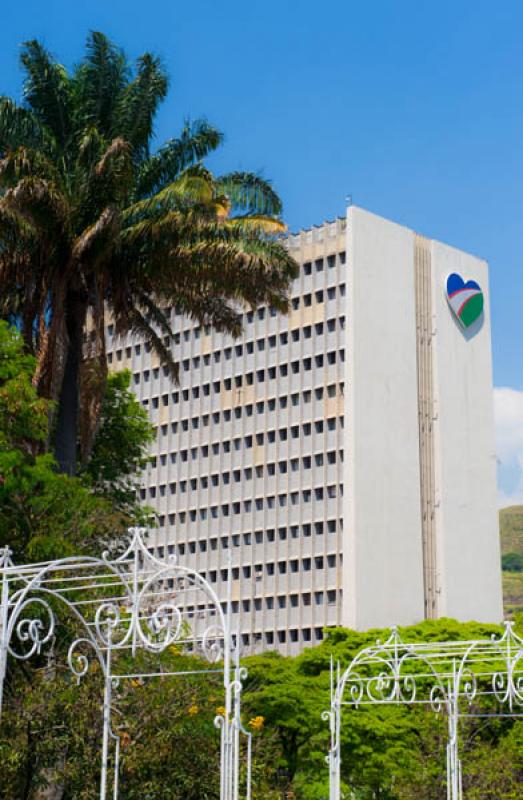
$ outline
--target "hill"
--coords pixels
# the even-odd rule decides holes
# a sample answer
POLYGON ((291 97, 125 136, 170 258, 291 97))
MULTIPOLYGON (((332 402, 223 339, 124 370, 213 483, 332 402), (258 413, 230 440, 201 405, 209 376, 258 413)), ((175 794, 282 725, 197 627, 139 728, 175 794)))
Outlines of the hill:
POLYGON ((499 514, 500 524, 501 548, 502 554, 511 553, 517 553, 523 555, 523 505, 519 505, 501 509, 499 514))
MULTIPOLYGON (((500 510, 499 518, 500 522, 501 552, 504 557, 510 553, 519 555, 523 557, 523 505, 510 507, 500 510)), ((503 569, 503 584, 504 606, 506 616, 510 616, 519 611, 523 611, 523 572, 503 569)))

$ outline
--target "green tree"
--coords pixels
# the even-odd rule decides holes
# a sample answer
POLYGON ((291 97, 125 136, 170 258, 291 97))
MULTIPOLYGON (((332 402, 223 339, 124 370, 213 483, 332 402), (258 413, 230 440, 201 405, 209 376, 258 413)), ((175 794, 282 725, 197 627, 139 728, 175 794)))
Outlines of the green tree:
POLYGON ((511 552, 503 555, 502 558, 502 567, 503 571, 516 572, 523 572, 523 555, 517 553, 511 552))
POLYGON ((130 390, 131 375, 128 370, 109 374, 102 404, 98 430, 95 435, 94 444, 88 462, 80 474, 81 479, 88 479, 96 494, 109 500, 136 524, 150 522, 151 515, 146 508, 142 507, 137 499, 140 473, 149 461, 148 446, 154 439, 154 427, 149 420, 147 413, 130 390))
POLYGON ((147 511, 140 508, 135 498, 137 471, 145 464, 145 453, 152 434, 152 428, 138 402, 128 388, 129 375, 125 373, 111 376, 103 404, 103 412, 92 461, 78 478, 58 473, 52 454, 45 453, 51 402, 38 396, 32 381, 35 367, 35 358, 24 353, 23 339, 17 330, 0 320, 0 545, 9 545, 17 561, 43 560, 91 551, 97 552, 109 542, 114 543, 125 536, 129 524, 143 522, 147 511))
POLYGON ((24 103, 21 107, 5 96, 0 101, 0 286, 4 315, 17 317, 26 345, 37 357, 36 383, 40 395, 57 401, 53 448, 61 471, 76 472, 78 428, 82 431, 81 452, 85 460, 92 446, 105 386, 105 331, 107 314, 112 318, 117 333, 138 332, 150 343, 174 378, 178 374, 169 346, 172 334, 168 310, 172 307, 205 325, 236 335, 241 331, 241 309, 264 303, 284 312, 287 308, 289 283, 296 273, 296 264, 277 237, 284 228, 280 219, 281 202, 269 183, 256 175, 239 171, 215 178, 202 164, 202 159, 222 143, 222 134, 203 120, 187 123, 180 135, 152 152, 154 121, 159 106, 166 96, 169 82, 158 58, 147 52, 139 58, 134 72, 123 53, 101 33, 93 32, 88 38, 86 56, 70 73, 35 40, 23 44, 20 61, 25 74, 24 103))

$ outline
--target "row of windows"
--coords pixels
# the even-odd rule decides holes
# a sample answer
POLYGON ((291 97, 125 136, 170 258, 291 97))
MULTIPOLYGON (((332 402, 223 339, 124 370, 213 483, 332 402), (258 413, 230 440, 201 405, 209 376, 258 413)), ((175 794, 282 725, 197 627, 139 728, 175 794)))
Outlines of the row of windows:
MULTIPOLYGON (((260 435, 264 437, 263 441, 268 444, 306 437, 310 437, 314 433, 320 435, 325 432, 337 430, 336 420, 341 430, 344 426, 343 417, 330 417, 325 420, 317 420, 313 422, 308 422, 288 428, 272 429, 263 434, 255 434, 222 441, 180 450, 169 454, 169 459, 172 464, 178 463, 185 463, 190 460, 194 461, 214 455, 236 451, 241 451, 243 442, 246 449, 252 449, 256 436, 260 435)), ((291 472, 299 468, 299 460, 291 459, 291 472)), ((167 454, 161 454, 159 463, 164 466, 167 462, 167 454)))
MULTIPOLYGON (((179 523, 184 523, 188 520, 192 522, 199 520, 216 519, 256 511, 271 510, 277 508, 284 508, 288 506, 297 506, 301 504, 307 504, 313 501, 318 502, 322 501, 326 498, 332 499, 343 495, 343 485, 332 484, 325 487, 321 486, 310 489, 261 497, 217 505, 184 511, 179 511, 177 517, 179 523)), ((157 495, 156 486, 151 486, 149 490, 149 497, 154 499, 157 495)), ((142 489, 140 493, 141 499, 145 500, 147 496, 146 491, 142 489)), ((159 495, 165 497, 165 491, 159 495)))
MULTIPOLYGON (((168 490, 171 495, 178 493, 183 494, 187 492, 230 484, 231 482, 238 483, 252 480, 253 476, 261 479, 266 475, 271 477, 277 474, 285 474, 299 471, 300 467, 304 470, 310 470, 312 466, 319 467, 336 464, 338 459, 343 463, 343 450, 337 451, 333 450, 326 453, 322 452, 297 458, 248 467, 197 477, 190 478, 159 485, 158 490, 159 496, 166 496, 168 490)), ((166 454, 160 456, 161 463, 165 464, 166 454)), ((157 461, 156 456, 153 460, 153 466, 156 466, 157 461)))
MULTIPOLYGON (((181 366, 184 371, 188 371, 191 367, 196 369, 202 366, 208 366, 212 363, 218 363, 231 360, 233 354, 238 357, 245 355, 276 348, 278 341, 282 347, 290 342, 312 339, 313 332, 317 337, 323 335, 324 331, 334 332, 338 325, 342 331, 345 327, 345 317, 341 316, 338 321, 334 317, 324 322, 318 322, 313 325, 306 325, 300 328, 296 328, 289 332, 285 331, 277 335, 275 334, 242 344, 242 343, 216 350, 210 353, 183 360, 181 366)), ((127 359, 131 357, 133 348, 129 346, 124 349, 117 349, 114 354, 116 361, 121 361, 124 353, 127 359)), ((135 356, 140 354, 142 345, 138 343, 134 347, 135 356)), ((146 352, 150 352, 151 348, 150 344, 145 344, 144 348, 146 352)), ((113 354, 109 352, 108 357, 109 364, 113 362, 113 354)), ((168 336, 164 342, 168 347, 169 343, 168 336)), ((181 335, 175 334, 175 338, 181 335)))
MULTIPOLYGON (((210 570, 206 573, 202 571, 201 575, 211 583, 216 583, 219 579, 223 582, 228 581, 230 575, 232 580, 247 579, 262 580, 264 574, 271 577, 277 574, 296 574, 300 572, 310 572, 313 568, 317 570, 336 568, 336 554, 330 554, 326 556, 322 555, 310 556, 275 562, 271 561, 253 566, 247 565, 231 568, 230 573, 228 568, 224 568, 217 570, 210 570)), ((340 554, 340 563, 342 556, 340 554)))
MULTIPOLYGON (((343 348, 338 351, 333 350, 323 354, 319 354, 313 357, 306 357, 301 360, 297 359, 289 362, 264 368, 230 377, 215 380, 193 388, 192 393, 193 398, 211 395, 211 388, 216 395, 223 390, 231 390, 233 386, 237 388, 276 379, 278 375, 281 377, 311 371, 313 367, 320 368, 326 365, 334 365, 338 362, 345 363, 345 352, 343 348)), ((133 373, 134 384, 139 384, 141 380, 148 383, 151 371, 147 369, 140 373, 133 373)), ((172 403, 179 402, 179 392, 172 392, 172 403)), ((169 398, 168 394, 163 397, 169 398)), ((145 399, 144 404, 149 402, 145 399)))
MULTIPOLYGON (((264 575, 271 577, 276 575, 297 574, 301 572, 310 572, 314 569, 319 570, 336 568, 338 557, 334 554, 310 556, 286 560, 264 562, 264 564, 248 565, 241 567, 228 568, 212 569, 207 572, 201 570, 200 575, 210 583, 216 583, 220 580, 226 582, 230 579, 234 581, 241 579, 252 579, 255 583, 263 580, 264 575)), ((174 588, 174 579, 167 579, 168 588, 174 588)), ((340 566, 344 558, 341 553, 339 557, 340 566)), ((274 599, 269 598, 273 608, 274 599)), ((304 604, 310 606, 310 602, 304 604)), ((202 610, 206 607, 202 606, 202 610)))
POLYGON ((337 293, 341 297, 345 297, 346 293, 346 289, 345 284, 341 284, 337 287, 335 286, 329 287, 325 290, 319 289, 314 292, 305 294, 297 297, 293 297, 291 301, 291 306, 293 310, 297 310, 301 307, 311 307, 314 301, 318 304, 325 302, 325 297, 328 300, 335 300, 337 293))
MULTIPOLYGON (((170 428, 172 433, 177 433, 179 427, 184 431, 204 427, 208 427, 210 423, 217 424, 221 421, 226 422, 244 417, 252 417, 254 413, 262 415, 265 411, 271 412, 277 409, 284 410, 290 407, 297 407, 301 405, 311 403, 313 398, 318 402, 326 397, 331 398, 344 394, 344 381, 337 384, 329 384, 325 389, 323 386, 301 392, 295 392, 290 395, 286 394, 282 396, 236 406, 232 409, 217 410, 213 412, 172 422, 170 428)), ((160 404, 167 406, 169 402, 169 395, 165 394, 160 397, 150 399, 155 408, 160 404)), ((181 392, 172 393, 173 402, 178 403, 181 395, 183 400, 189 400, 190 393, 188 389, 181 392)), ((161 435, 167 435, 169 428, 169 424, 161 424, 160 429, 161 435)), ((199 387, 194 387, 192 392, 195 397, 199 396, 199 387)))
MULTIPOLYGON (((323 272, 325 261, 322 257, 314 261, 314 268, 316 272, 323 272)), ((336 255, 328 255, 326 260, 327 266, 330 270, 336 265, 336 255)), ((303 271, 305 275, 311 275, 313 267, 313 262, 305 262, 303 265, 303 271)), ((341 264, 345 264, 346 260, 346 255, 344 251, 339 254, 339 260, 341 264)))
MULTIPOLYGON (((230 606, 232 613, 256 611, 292 608, 296 608, 302 605, 309 608, 311 605, 320 606, 325 604, 330 605, 336 605, 337 593, 335 589, 325 591, 303 592, 301 595, 297 593, 277 595, 261 598, 248 598, 241 600, 232 600, 230 606)), ((200 614, 205 615, 205 612, 209 610, 209 606, 201 605, 190 605, 185 608, 185 613, 188 617, 200 614)))
MULTIPOLYGON (((262 306, 255 311, 250 311, 243 314, 245 324, 253 324, 256 315, 259 321, 264 320, 268 312, 274 318, 278 313, 276 309, 262 306)), ((189 341, 192 333, 195 338, 199 338, 201 331, 201 327, 197 327, 192 330, 184 331, 183 335, 184 341, 189 341)), ((176 316, 182 316, 180 309, 174 308, 163 308, 163 312, 167 317, 176 316)), ((312 262, 306 262, 303 266, 304 275, 310 275, 312 272, 312 262)), ((316 272, 323 272, 323 259, 318 259, 314 262, 316 272)), ((327 256, 327 264, 329 269, 335 267, 335 255, 327 256)), ((327 290, 329 299, 334 299, 336 287, 331 287, 327 290)), ((113 336, 115 332, 114 324, 109 324, 107 330, 108 336, 113 336)), ((343 252, 339 254, 340 263, 345 264, 347 255, 343 252)), ((340 284, 340 295, 345 296, 345 284, 340 284)), ((210 334, 210 326, 204 326, 204 333, 210 334)))
POLYGON ((272 631, 267 631, 262 635, 262 633, 256 633, 252 634, 246 633, 241 634, 241 641, 244 646, 255 645, 262 642, 262 636, 263 636, 267 645, 271 645, 275 643, 275 632, 278 643, 283 644, 288 641, 292 643, 299 642, 301 632, 301 640, 309 643, 312 639, 312 634, 314 634, 314 639, 318 642, 323 640, 323 630, 320 626, 311 630, 311 628, 296 629, 272 631))
POLYGON ((239 547, 242 543, 245 547, 254 544, 273 543, 277 537, 280 542, 289 539, 297 539, 301 533, 303 537, 307 538, 311 536, 313 532, 317 535, 321 535, 325 532, 332 534, 336 532, 337 528, 343 529, 343 519, 338 520, 334 519, 304 523, 300 526, 295 524, 288 527, 284 526, 240 534, 225 535, 219 538, 213 537, 196 541, 180 542, 175 545, 171 544, 166 547, 160 545, 156 550, 159 558, 163 558, 166 549, 169 555, 173 555, 176 551, 180 556, 186 553, 195 554, 197 550, 202 553, 208 550, 216 551, 219 543, 223 551, 231 547, 239 547))

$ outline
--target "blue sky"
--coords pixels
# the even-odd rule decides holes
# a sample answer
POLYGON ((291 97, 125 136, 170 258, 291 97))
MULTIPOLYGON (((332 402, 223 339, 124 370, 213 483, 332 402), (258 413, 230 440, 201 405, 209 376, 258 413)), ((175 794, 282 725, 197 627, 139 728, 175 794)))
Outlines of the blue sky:
MULTIPOLYGON (((175 134, 185 117, 205 116, 226 133, 226 145, 212 165, 218 169, 242 168, 259 170, 272 179, 284 199, 286 220, 294 230, 343 213, 347 194, 359 205, 486 258, 491 269, 494 378, 496 386, 513 389, 509 414, 503 404, 507 394, 496 397, 498 417, 513 419, 514 436, 504 428, 504 442, 516 441, 523 428, 522 312, 523 286, 521 243, 523 208, 523 2, 514 0, 495 3, 478 0, 333 0, 326 3, 310 0, 199 0, 190 4, 176 0, 91 0, 87 3, 68 0, 29 0, 4 5, 0 26, 0 94, 21 95, 17 44, 28 38, 39 37, 68 66, 80 57, 88 29, 103 30, 133 57, 148 49, 161 55, 172 77, 172 89, 159 117, 158 140, 175 134)), ((503 458, 500 474, 505 497, 523 501, 523 451, 516 445, 503 458)))

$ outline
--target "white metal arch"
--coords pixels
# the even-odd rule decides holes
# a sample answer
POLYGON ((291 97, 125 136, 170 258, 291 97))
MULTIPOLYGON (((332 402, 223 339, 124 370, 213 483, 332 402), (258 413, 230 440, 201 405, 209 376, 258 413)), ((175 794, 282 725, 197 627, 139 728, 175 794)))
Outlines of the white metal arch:
POLYGON ((327 761, 329 768, 329 800, 341 800, 341 734, 342 710, 344 706, 391 705, 425 705, 437 713, 446 713, 448 721, 447 756, 447 800, 462 800, 463 795, 458 732, 459 717, 490 716, 520 716, 518 712, 523 706, 523 640, 513 631, 513 623, 506 621, 503 635, 481 640, 440 642, 403 642, 396 627, 387 640, 361 650, 343 672, 331 662, 331 707, 321 715, 330 725, 330 747, 327 761), (500 705, 500 712, 492 714, 470 713, 470 707, 473 701, 482 697, 491 697, 500 705))
POLYGON ((91 655, 95 656, 101 666, 104 682, 102 757, 99 800, 107 800, 111 778, 110 747, 114 744, 112 775, 112 798, 118 800, 120 740, 111 727, 111 705, 113 688, 121 681, 128 679, 218 673, 223 676, 224 712, 214 720, 220 732, 220 800, 239 800, 240 735, 247 738, 247 775, 245 797, 250 798, 251 735, 241 724, 241 691, 246 672, 239 664, 239 637, 233 635, 229 622, 230 600, 224 610, 213 588, 201 574, 179 564, 173 555, 162 561, 145 545, 144 530, 131 530, 131 541, 126 551, 116 558, 105 552, 101 558, 73 557, 38 564, 14 565, 8 547, 0 551, 0 717, 8 657, 26 661, 47 646, 51 646, 57 623, 57 605, 62 603, 82 628, 82 635, 73 637, 68 653, 69 668, 79 681, 88 673, 91 655), (119 673, 115 668, 114 655, 125 650, 134 656, 140 651, 159 654, 174 645, 184 652, 202 656, 208 666, 201 669, 171 673, 161 670, 154 672, 119 673))

